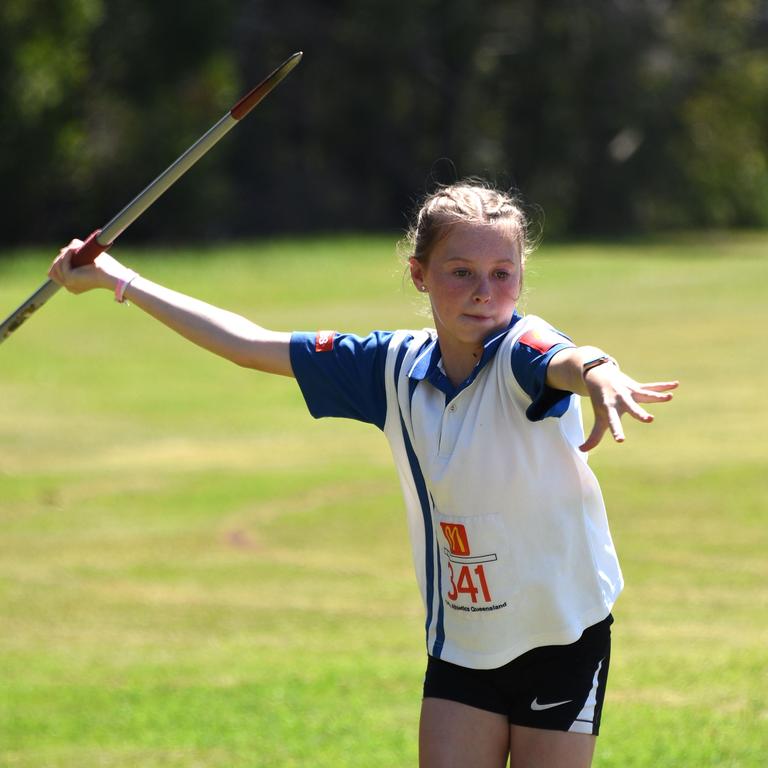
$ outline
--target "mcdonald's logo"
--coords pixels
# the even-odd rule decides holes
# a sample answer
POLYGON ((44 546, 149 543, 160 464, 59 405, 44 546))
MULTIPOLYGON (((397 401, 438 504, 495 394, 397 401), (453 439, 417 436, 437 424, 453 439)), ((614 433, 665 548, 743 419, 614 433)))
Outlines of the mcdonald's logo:
POLYGON ((334 338, 337 332, 333 331, 319 331, 316 333, 315 344, 315 352, 325 352, 332 351, 334 346, 334 338))
POLYGON ((450 548, 451 554, 465 556, 470 554, 468 539, 465 527, 461 524, 440 522, 440 525, 450 548))

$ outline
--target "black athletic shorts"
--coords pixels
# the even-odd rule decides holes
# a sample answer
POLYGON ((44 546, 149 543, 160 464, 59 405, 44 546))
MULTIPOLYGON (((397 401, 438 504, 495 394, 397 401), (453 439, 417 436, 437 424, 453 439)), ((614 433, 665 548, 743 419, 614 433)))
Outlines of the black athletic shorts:
POLYGON ((502 667, 488 670, 467 669, 429 656, 424 686, 424 697, 446 699, 507 716, 510 724, 545 729, 598 735, 609 665, 611 625, 614 619, 609 615, 606 619, 586 629, 578 640, 572 644, 544 646, 530 650, 502 667))

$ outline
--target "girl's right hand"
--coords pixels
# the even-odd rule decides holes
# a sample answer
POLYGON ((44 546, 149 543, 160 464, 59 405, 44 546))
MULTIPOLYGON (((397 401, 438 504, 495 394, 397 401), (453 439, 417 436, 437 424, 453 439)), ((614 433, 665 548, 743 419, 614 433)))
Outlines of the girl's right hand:
POLYGON ((49 269, 48 276, 55 282, 64 287, 72 293, 77 294, 98 288, 105 288, 111 291, 120 279, 127 279, 136 274, 105 252, 100 254, 93 263, 75 268, 71 266, 71 259, 84 242, 75 238, 61 250, 49 269))

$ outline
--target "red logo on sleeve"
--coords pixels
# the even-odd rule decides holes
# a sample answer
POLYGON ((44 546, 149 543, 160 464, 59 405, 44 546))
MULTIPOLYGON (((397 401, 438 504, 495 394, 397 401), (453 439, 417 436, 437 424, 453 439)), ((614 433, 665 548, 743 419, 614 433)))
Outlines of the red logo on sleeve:
POLYGON ((525 333, 520 337, 519 342, 541 353, 545 353, 558 344, 570 344, 567 338, 550 329, 535 329, 525 333))
POLYGON ((318 331, 316 335, 315 344, 315 352, 327 352, 333 350, 334 340, 336 333, 335 331, 318 331))

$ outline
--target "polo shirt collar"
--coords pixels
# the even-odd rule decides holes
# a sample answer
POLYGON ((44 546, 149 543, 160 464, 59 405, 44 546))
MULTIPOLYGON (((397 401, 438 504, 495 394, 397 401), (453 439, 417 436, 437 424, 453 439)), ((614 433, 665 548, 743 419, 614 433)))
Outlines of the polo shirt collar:
POLYGON ((483 343, 483 351, 480 359, 466 380, 456 387, 452 384, 443 371, 441 363, 441 351, 436 337, 425 346, 417 357, 408 373, 408 377, 415 382, 427 380, 451 398, 456 396, 459 392, 471 384, 480 372, 493 358, 504 337, 511 328, 523 317, 515 310, 508 326, 503 329, 495 331, 487 336, 483 343))

